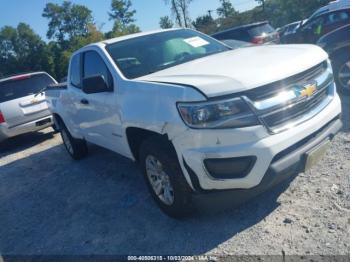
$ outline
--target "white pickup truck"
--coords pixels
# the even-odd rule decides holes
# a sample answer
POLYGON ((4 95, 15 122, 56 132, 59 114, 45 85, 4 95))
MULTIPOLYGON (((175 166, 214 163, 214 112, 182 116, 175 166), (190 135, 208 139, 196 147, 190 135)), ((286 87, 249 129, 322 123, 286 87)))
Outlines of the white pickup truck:
POLYGON ((286 45, 246 47, 233 50, 218 41, 196 31, 185 29, 173 29, 148 33, 143 33, 117 38, 86 46, 73 54, 70 62, 67 86, 49 87, 46 93, 49 107, 60 129, 65 146, 73 159, 80 159, 88 153, 87 141, 109 149, 140 163, 152 196, 165 213, 174 217, 184 215, 192 208, 191 201, 193 197, 201 194, 209 196, 222 192, 259 193, 286 178, 310 168, 322 154, 341 127, 341 103, 334 83, 332 71, 327 55, 321 48, 310 45, 286 45))

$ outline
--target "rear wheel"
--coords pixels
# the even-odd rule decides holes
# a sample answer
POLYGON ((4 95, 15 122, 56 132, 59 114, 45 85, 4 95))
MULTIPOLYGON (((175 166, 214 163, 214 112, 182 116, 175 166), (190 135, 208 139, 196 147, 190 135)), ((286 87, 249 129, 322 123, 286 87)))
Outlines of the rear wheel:
POLYGON ((78 160, 83 158, 87 155, 88 151, 88 149, 85 140, 73 138, 65 125, 61 122, 60 125, 60 130, 62 139, 65 147, 67 151, 73 159, 78 160))
POLYGON ((153 198, 161 209, 169 216, 177 218, 182 217, 190 213, 191 209, 191 190, 185 179, 178 161, 175 151, 169 142, 165 139, 156 137, 149 138, 141 145, 140 152, 140 160, 142 169, 150 192, 153 198))
POLYGON ((345 51, 342 55, 337 57, 334 62, 334 71, 338 89, 343 93, 350 94, 350 54, 346 52, 345 51))

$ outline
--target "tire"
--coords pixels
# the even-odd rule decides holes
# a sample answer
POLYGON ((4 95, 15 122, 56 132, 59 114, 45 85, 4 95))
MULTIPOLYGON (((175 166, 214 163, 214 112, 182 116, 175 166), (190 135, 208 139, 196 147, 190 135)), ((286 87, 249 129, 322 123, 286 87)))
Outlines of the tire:
POLYGON ((79 160, 85 157, 88 153, 88 149, 85 140, 73 138, 72 136, 62 121, 60 123, 60 130, 62 139, 65 147, 67 151, 73 159, 78 160, 79 160))
POLYGON ((342 93, 345 94, 350 94, 350 53, 346 51, 345 51, 339 55, 334 59, 333 58, 334 74, 338 90, 342 93), (346 76, 349 75, 349 77, 346 76))
POLYGON ((52 127, 53 131, 56 133, 60 132, 59 128, 56 124, 55 122, 51 127, 52 127))
POLYGON ((155 137, 151 137, 142 143, 139 154, 140 163, 147 184, 150 192, 153 198, 162 211, 167 215, 174 218, 181 218, 191 213, 191 195, 192 191, 183 175, 175 150, 172 146, 169 141, 163 138, 155 137), (152 167, 152 161, 153 161, 158 170, 156 173, 152 167), (156 190, 158 184, 162 184, 161 189, 156 190))

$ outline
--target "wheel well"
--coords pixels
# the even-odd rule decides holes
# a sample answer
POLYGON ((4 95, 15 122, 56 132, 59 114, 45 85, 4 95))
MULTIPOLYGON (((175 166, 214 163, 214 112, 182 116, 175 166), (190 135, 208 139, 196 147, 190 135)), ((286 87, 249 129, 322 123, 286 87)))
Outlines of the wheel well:
POLYGON ((127 138, 130 149, 134 157, 138 162, 139 158, 139 152, 141 144, 147 139, 151 137, 157 136, 158 137, 162 140, 164 141, 165 140, 169 142, 167 135, 162 135, 158 133, 140 128, 129 127, 126 131, 127 138))
MULTIPOLYGON (((342 56, 344 53, 344 51, 346 55, 346 52, 350 52, 350 46, 345 46, 347 47, 343 47, 337 50, 333 53, 330 56, 330 58, 331 60, 336 59, 340 56, 342 56)), ((335 62, 334 60, 333 62, 335 62)))
POLYGON ((61 126, 61 123, 64 123, 62 118, 56 113, 53 114, 54 122, 54 123, 58 125, 57 126, 60 130, 61 126))

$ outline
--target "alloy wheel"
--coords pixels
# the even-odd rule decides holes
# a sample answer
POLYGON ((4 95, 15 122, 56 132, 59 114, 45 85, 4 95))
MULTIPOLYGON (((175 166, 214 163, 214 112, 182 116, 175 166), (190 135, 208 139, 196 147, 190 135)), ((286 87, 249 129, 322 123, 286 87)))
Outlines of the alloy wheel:
POLYGON ((341 66, 339 70, 338 77, 340 84, 345 88, 350 90, 350 61, 349 61, 345 63, 341 66))
POLYGON ((169 206, 173 204, 174 202, 174 191, 169 176, 165 171, 162 164, 156 157, 149 155, 146 159, 146 169, 147 177, 150 183, 153 190, 159 199, 165 204, 169 206))

